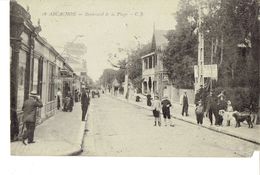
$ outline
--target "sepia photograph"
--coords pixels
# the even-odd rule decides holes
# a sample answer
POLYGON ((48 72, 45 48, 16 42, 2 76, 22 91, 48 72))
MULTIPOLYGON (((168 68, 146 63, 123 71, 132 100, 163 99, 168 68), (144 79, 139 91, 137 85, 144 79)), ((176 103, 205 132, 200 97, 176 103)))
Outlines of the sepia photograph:
POLYGON ((10 157, 31 156, 125 157, 186 157, 251 158, 255 151, 260 151, 260 0, 125 0, 10 0, 10 39, 9 51, 10 77, 10 128, 10 157))

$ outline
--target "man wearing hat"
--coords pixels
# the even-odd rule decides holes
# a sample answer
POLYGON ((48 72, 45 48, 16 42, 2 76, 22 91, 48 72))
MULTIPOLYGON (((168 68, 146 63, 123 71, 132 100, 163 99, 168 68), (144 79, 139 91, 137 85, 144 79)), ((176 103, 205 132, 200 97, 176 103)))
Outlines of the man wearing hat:
POLYGON ((187 91, 184 91, 184 93, 181 99, 182 111, 182 116, 184 116, 184 112, 186 116, 190 116, 188 114, 188 107, 189 105, 188 100, 187 91))
POLYGON ((39 108, 43 107, 43 105, 40 99, 40 98, 35 91, 32 91, 29 96, 29 97, 24 103, 22 109, 24 111, 23 118, 23 127, 26 127, 26 131, 23 136, 23 142, 26 146, 25 140, 28 139, 28 144, 35 143, 34 138, 34 134, 36 123, 36 116, 37 108, 39 108))
POLYGON ((85 121, 85 117, 87 113, 88 107, 90 102, 89 93, 86 93, 86 92, 85 88, 82 88, 81 102, 82 112, 82 121, 85 121))
POLYGON ((162 102, 161 100, 162 110, 163 116, 164 118, 165 126, 167 126, 167 123, 170 123, 170 126, 173 126, 171 119, 170 111, 170 107, 172 106, 170 101, 168 100, 168 96, 166 95, 164 95, 162 102), (167 121, 168 119, 168 122, 167 121))

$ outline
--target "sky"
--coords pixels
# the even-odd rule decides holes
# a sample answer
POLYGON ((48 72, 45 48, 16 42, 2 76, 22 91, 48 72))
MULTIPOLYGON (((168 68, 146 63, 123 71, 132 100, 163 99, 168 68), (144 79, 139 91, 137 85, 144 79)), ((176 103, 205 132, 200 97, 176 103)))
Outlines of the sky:
POLYGON ((110 68, 112 67, 108 61, 107 61, 109 53, 117 54, 119 58, 114 58, 113 62, 115 63, 120 59, 125 59, 127 51, 118 53, 118 48, 123 48, 126 50, 130 50, 138 47, 138 42, 144 44, 151 41, 154 23, 156 30, 166 30, 173 29, 176 23, 173 14, 177 11, 178 0, 93 0, 17 0, 17 2, 25 8, 29 7, 29 11, 31 15, 31 19, 34 25, 36 25, 39 18, 42 30, 39 34, 46 39, 58 52, 62 53, 65 44, 72 41, 79 35, 83 35, 83 37, 78 37, 75 42, 85 43, 88 52, 84 55, 87 61, 87 71, 89 76, 94 80, 98 80, 105 68, 110 68))

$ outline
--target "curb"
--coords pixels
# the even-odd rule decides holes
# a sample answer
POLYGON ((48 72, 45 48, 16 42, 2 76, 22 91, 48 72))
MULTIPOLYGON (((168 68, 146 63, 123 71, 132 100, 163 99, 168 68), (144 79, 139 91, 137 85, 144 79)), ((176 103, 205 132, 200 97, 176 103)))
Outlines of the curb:
POLYGON ((86 120, 84 122, 84 126, 81 142, 80 147, 81 148, 76 151, 74 151, 70 153, 65 155, 66 156, 76 156, 80 155, 83 151, 84 141, 85 133, 86 135, 87 124, 89 113, 88 114, 90 107, 90 105, 89 105, 87 114, 86 115, 86 120))
MULTIPOLYGON (((250 139, 236 135, 226 131, 222 131, 221 129, 213 128, 203 125, 201 125, 201 127, 206 128, 212 131, 213 131, 227 135, 240 139, 246 141, 259 145, 260 145, 260 142, 255 140, 250 139)), ((124 102, 128 104, 134 105, 145 109, 148 110, 151 108, 144 106, 129 102, 128 101, 124 99, 119 99, 121 98, 110 96, 113 98, 124 102)), ((178 120, 182 121, 195 125, 197 125, 197 123, 192 121, 189 121, 173 115, 170 115, 174 118, 178 120)))

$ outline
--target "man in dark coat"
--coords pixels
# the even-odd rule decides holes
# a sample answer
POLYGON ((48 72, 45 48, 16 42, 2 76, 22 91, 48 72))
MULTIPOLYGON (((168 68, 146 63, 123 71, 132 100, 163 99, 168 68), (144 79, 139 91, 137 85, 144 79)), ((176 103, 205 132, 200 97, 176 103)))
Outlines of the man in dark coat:
POLYGON ((147 106, 151 106, 152 102, 151 104, 152 97, 151 99, 151 94, 149 92, 147 95, 147 106))
POLYGON ((22 108, 23 112, 24 110, 23 123, 23 127, 26 127, 27 132, 23 135, 23 142, 26 146, 25 140, 28 139, 28 143, 35 143, 34 138, 34 134, 36 123, 36 116, 37 108, 39 108, 43 107, 43 105, 40 99, 37 95, 36 92, 31 92, 30 95, 29 99, 25 100, 24 104, 22 108))
POLYGON ((168 121, 168 122, 170 126, 174 126, 172 122, 170 112, 170 108, 172 105, 170 101, 169 99, 168 101, 168 97, 166 95, 163 97, 163 100, 161 102, 162 107, 162 111, 164 119, 165 126, 167 126, 167 119, 168 121))
POLYGON ((81 101, 82 113, 82 121, 85 121, 85 117, 87 113, 88 108, 90 101, 89 94, 88 92, 87 94, 85 89, 82 89, 81 101))
POLYGON ((184 114, 184 112, 187 117, 188 115, 188 105, 189 107, 188 100, 187 93, 188 92, 184 91, 184 94, 182 98, 182 117, 184 114))
POLYGON ((210 92, 209 96, 207 98, 207 106, 206 110, 208 115, 209 115, 209 117, 211 125, 213 124, 213 120, 212 115, 213 113, 215 117, 215 125, 219 125, 219 117, 218 119, 219 115, 217 109, 217 105, 215 96, 213 96, 213 92, 210 92))

